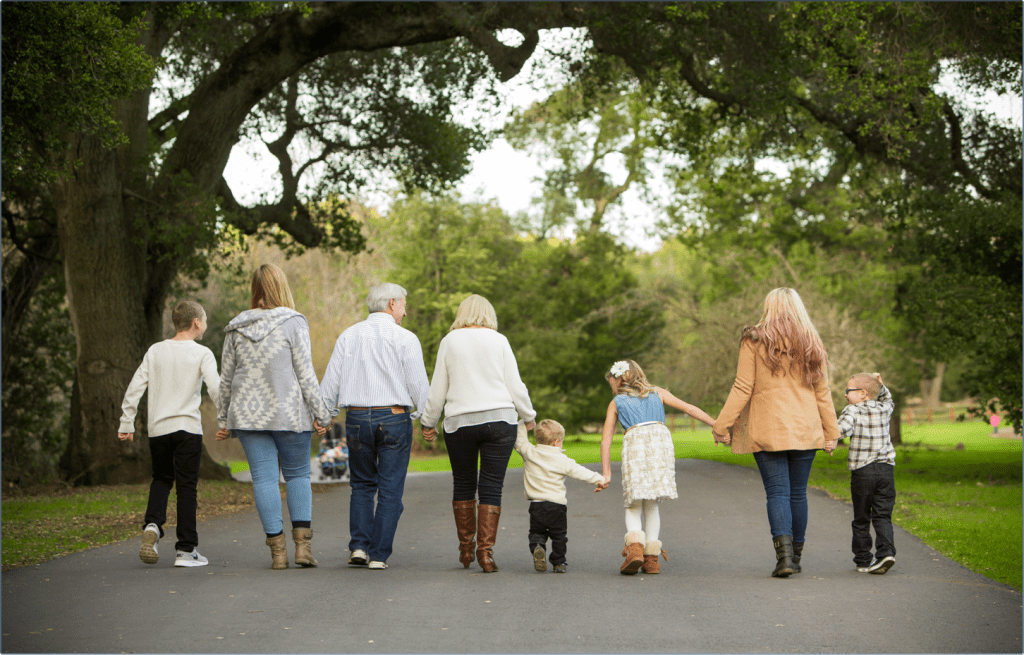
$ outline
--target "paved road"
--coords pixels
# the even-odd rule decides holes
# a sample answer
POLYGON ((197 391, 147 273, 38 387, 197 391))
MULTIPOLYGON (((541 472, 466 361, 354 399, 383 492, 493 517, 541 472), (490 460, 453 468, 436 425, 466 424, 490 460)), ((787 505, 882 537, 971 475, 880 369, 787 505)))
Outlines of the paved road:
POLYGON ((485 575, 474 565, 466 571, 458 562, 448 473, 411 474, 406 486, 406 506, 388 571, 346 567, 348 485, 337 485, 314 495, 314 549, 322 565, 317 569, 269 570, 269 555, 254 511, 200 524, 201 551, 212 561, 206 568, 180 569, 172 567, 172 539, 161 541, 161 563, 148 567, 137 558, 138 538, 2 574, 2 652, 320 653, 471 652, 495 653, 608 652, 1021 653, 1022 599, 1019 592, 971 572, 937 553, 897 527, 898 566, 882 577, 854 572, 849 549, 850 506, 812 490, 804 572, 786 580, 768 577, 774 561, 757 470, 704 461, 678 460, 679 500, 663 503, 663 539, 670 558, 659 575, 619 576, 623 528, 621 496, 614 487, 597 495, 577 481, 569 480, 569 573, 535 573, 526 544, 528 520, 520 470, 509 471, 496 558, 501 572, 485 575))

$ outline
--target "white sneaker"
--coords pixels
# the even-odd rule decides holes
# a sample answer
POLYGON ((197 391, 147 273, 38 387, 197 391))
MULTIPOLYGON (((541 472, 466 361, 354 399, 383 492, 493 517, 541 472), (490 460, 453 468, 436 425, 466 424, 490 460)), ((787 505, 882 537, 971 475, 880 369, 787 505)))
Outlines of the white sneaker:
POLYGON ((857 566, 857 572, 865 573, 870 572, 871 568, 876 565, 877 559, 873 558, 871 563, 866 566, 857 566))
POLYGON ((139 553, 140 559, 145 563, 150 564, 154 564, 158 562, 159 558, 157 545, 160 538, 160 528, 154 523, 150 523, 145 528, 142 537, 142 542, 139 553))
POLYGON ((872 564, 868 572, 872 574, 876 574, 881 575, 886 573, 895 563, 895 558, 892 556, 886 556, 872 564))
POLYGON ((197 549, 190 552, 176 551, 175 567, 196 567, 208 565, 208 559, 201 555, 197 549))
POLYGON ((364 550, 356 549, 351 554, 348 563, 351 566, 363 566, 367 564, 368 559, 367 554, 364 550))
POLYGON ((368 569, 375 570, 383 570, 388 568, 387 563, 379 561, 370 561, 368 565, 368 569))

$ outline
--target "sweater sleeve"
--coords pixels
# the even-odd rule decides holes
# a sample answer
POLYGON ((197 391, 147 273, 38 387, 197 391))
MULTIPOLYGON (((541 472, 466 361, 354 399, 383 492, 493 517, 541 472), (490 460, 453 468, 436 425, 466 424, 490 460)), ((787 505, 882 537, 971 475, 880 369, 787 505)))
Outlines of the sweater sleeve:
POLYGON ((515 440, 514 448, 523 458, 525 462, 532 453, 534 447, 528 438, 528 433, 523 424, 524 423, 520 423, 518 428, 516 442, 515 440))
POLYGON ((293 326, 289 333, 289 337, 292 365, 293 370, 306 406, 315 418, 319 425, 326 427, 330 425, 332 417, 321 397, 319 384, 311 360, 311 348, 308 325, 304 317, 299 317, 293 321, 293 326))
POLYGON ((440 417, 449 388, 449 381, 446 358, 448 341, 446 337, 440 343, 436 359, 435 366, 428 394, 420 420, 422 427, 432 428, 436 426, 440 417))
POLYGON ((148 368, 149 352, 148 350, 142 362, 135 372, 123 399, 122 408, 122 416, 120 420, 119 433, 134 433, 138 403, 148 387, 148 368))
POLYGON ((536 418, 536 413, 532 406, 527 388, 521 379, 516 359, 506 338, 503 343, 503 363, 505 383, 520 417, 526 423, 532 422, 536 418))
POLYGON ((571 460, 571 466, 567 472, 567 475, 575 479, 595 485, 604 481, 603 475, 595 471, 591 470, 571 460))
POLYGON ((753 389, 755 377, 755 343, 749 338, 744 340, 741 344, 735 382, 723 407, 713 427, 713 433, 720 437, 725 436, 733 426, 750 399, 753 389))
POLYGON ((219 393, 220 379, 217 370, 216 360, 212 352, 209 348, 203 347, 203 351, 200 366, 201 374, 207 388, 207 392, 214 404, 219 410, 220 397, 219 393))
POLYGON ((232 381, 236 366, 234 345, 235 333, 230 331, 224 340, 221 361, 221 375, 219 389, 220 401, 217 405, 218 409, 218 428, 227 428, 232 391, 232 381))

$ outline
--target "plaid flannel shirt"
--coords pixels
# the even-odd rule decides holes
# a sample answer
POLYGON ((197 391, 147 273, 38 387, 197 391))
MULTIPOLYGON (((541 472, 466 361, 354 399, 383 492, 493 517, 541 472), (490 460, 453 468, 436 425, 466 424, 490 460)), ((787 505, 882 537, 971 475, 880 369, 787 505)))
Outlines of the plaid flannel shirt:
POLYGON ((851 472, 874 462, 882 462, 895 466, 895 451, 891 443, 889 432, 890 420, 894 407, 894 402, 888 389, 883 385, 878 398, 847 406, 837 420, 841 436, 849 439, 848 467, 851 472))

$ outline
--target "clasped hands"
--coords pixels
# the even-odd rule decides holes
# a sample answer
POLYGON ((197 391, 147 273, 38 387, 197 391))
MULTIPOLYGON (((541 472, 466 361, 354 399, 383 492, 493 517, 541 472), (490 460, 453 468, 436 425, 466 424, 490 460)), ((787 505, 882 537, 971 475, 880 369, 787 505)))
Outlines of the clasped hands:
MULTIPOLYGON (((313 421, 313 427, 319 437, 323 437, 332 424, 330 423, 326 426, 321 426, 315 421, 313 421)), ((215 439, 220 442, 230 437, 230 431, 226 428, 220 428, 216 433, 215 439)))

